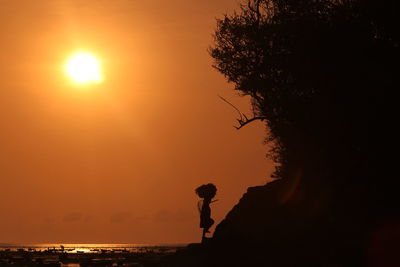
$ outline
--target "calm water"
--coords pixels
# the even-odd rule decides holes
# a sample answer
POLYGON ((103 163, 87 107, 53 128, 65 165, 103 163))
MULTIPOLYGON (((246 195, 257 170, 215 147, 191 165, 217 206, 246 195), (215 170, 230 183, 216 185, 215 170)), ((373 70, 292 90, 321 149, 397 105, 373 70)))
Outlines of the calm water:
POLYGON ((186 244, 79 244, 47 243, 42 244, 0 244, 0 250, 21 251, 51 251, 56 252, 79 253, 91 253, 114 252, 148 252, 152 251, 157 252, 172 252, 179 248, 186 246, 186 244))
POLYGON ((18 266, 31 266, 32 264, 36 266, 46 264, 54 264, 54 266, 67 267, 74 267, 87 266, 88 263, 98 264, 98 266, 116 266, 121 264, 131 266, 143 266, 143 262, 155 262, 159 261, 161 257, 174 252, 187 244, 66 244, 61 243, 39 244, 0 244, 0 266, 5 263, 7 267, 8 265, 18 266))

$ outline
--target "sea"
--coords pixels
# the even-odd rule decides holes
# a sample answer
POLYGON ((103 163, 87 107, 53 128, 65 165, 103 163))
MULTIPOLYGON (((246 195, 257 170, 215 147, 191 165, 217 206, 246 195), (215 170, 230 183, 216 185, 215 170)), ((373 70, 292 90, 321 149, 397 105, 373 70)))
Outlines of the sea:
POLYGON ((144 266, 144 263, 157 263, 162 257, 175 252, 180 248, 184 247, 188 244, 75 244, 55 243, 33 244, 0 244, 0 266, 46 266, 69 267, 78 267, 91 265, 96 266, 144 266))
POLYGON ((41 243, 31 244, 5 244, 0 243, 0 251, 16 251, 39 252, 43 252, 47 251, 52 252, 77 253, 93 253, 116 252, 135 252, 139 253, 154 252, 173 252, 180 248, 187 246, 187 244, 119 244, 76 244, 54 243, 47 243, 39 244, 41 243))

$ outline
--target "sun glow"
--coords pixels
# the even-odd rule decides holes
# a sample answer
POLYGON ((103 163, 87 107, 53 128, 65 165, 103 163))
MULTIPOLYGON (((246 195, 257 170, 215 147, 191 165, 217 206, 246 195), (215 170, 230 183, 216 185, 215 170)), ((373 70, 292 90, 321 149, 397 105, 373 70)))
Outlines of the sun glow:
POLYGON ((103 76, 102 74, 100 61, 94 56, 92 54, 84 52, 79 52, 81 53, 76 53, 69 58, 65 66, 65 70, 68 76, 76 83, 82 84, 93 83, 101 83, 103 80, 103 76))

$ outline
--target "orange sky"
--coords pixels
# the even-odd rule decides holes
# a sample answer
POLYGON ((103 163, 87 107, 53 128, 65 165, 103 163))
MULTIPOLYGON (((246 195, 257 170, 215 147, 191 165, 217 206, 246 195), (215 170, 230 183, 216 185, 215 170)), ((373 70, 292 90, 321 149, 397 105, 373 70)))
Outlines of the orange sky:
POLYGON ((237 132, 233 127, 236 117, 235 111, 217 97, 219 93, 244 110, 248 110, 248 99, 240 98, 225 81, 223 76, 211 67, 212 61, 206 50, 211 44, 216 18, 238 6, 236 0, 174 0, 166 1, 112 0, 0 0, 0 242, 149 243, 175 243, 199 241, 201 231, 198 227, 197 197, 193 190, 201 184, 211 182, 217 185, 219 201, 213 204, 213 216, 218 223, 239 199, 248 186, 264 184, 271 172, 272 164, 265 157, 268 148, 263 144, 265 132, 261 123, 254 123, 237 132), (102 84, 78 88, 69 81, 63 72, 63 65, 71 53, 82 49, 95 53, 102 61, 106 80, 102 84))

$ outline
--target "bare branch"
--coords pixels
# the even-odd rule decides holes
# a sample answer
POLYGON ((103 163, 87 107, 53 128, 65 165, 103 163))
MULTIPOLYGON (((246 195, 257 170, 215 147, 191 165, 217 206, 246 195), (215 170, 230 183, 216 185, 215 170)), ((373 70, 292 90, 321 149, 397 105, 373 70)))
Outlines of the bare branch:
POLYGON ((227 100, 221 96, 219 95, 218 95, 220 99, 221 99, 236 110, 238 113, 240 117, 240 121, 243 120, 243 116, 244 114, 235 106, 227 100))
POLYGON ((241 118, 237 119, 239 126, 233 126, 234 128, 238 130, 245 126, 246 125, 254 121, 259 120, 263 121, 263 120, 267 119, 266 117, 258 116, 254 116, 251 118, 250 119, 235 106, 227 100, 221 96, 219 95, 218 95, 221 99, 235 109, 238 113, 240 117, 241 118))
POLYGON ((264 120, 268 118, 264 117, 255 116, 250 119, 242 120, 238 120, 238 121, 240 125, 238 126, 233 126, 234 128, 238 130, 245 126, 246 125, 254 121, 259 120, 263 121, 264 120))

